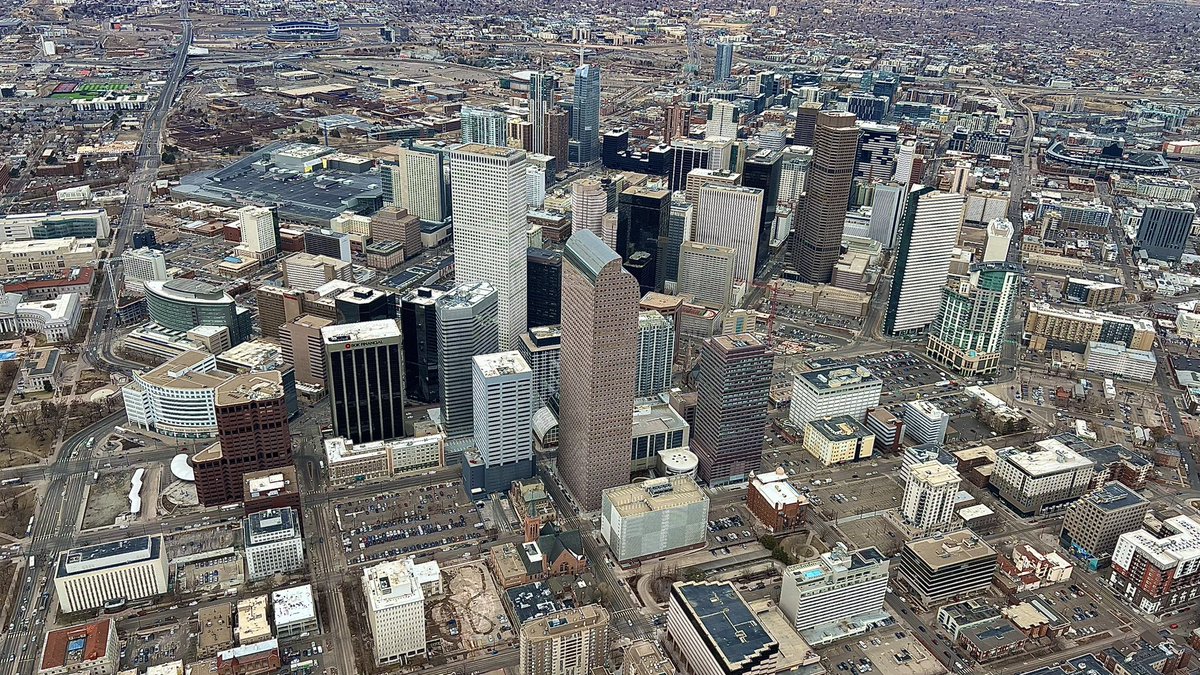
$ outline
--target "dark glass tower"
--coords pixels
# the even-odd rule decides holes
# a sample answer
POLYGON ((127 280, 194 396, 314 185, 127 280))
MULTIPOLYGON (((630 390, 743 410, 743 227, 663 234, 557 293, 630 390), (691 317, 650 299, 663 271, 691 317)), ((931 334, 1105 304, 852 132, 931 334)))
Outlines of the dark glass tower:
POLYGON ((527 315, 528 327, 556 325, 560 323, 561 305, 561 271, 562 255, 554 251, 537 248, 529 248, 527 254, 527 315))
POLYGON ((780 184, 783 152, 778 150, 760 149, 745 160, 742 175, 742 186, 763 189, 763 200, 754 269, 756 277, 762 274, 770 255, 770 235, 775 223, 780 184))
POLYGON ((439 375, 437 349, 436 301, 444 292, 440 290, 422 287, 412 291, 402 299, 400 315, 405 367, 405 388, 408 399, 426 403, 440 402, 439 375))
POLYGON ((571 118, 571 139, 577 146, 576 163, 586 165, 600 160, 600 142, 599 138, 601 93, 601 75, 599 66, 592 64, 582 64, 575 70, 574 89, 574 99, 571 118))
POLYGON ((666 266, 663 262, 663 253, 667 247, 670 237, 671 193, 665 186, 645 185, 628 188, 620 193, 618 203, 617 251, 625 261, 625 266, 638 280, 642 294, 662 290, 666 273, 666 266))
POLYGON ((324 327, 321 332, 325 354, 327 384, 334 433, 358 443, 393 439, 404 436, 404 384, 403 359, 400 329, 395 320, 383 320, 324 327))

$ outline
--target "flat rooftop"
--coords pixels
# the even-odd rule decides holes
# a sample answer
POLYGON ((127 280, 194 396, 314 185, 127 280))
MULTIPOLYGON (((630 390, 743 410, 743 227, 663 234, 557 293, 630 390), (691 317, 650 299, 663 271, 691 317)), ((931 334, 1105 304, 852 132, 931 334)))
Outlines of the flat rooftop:
POLYGON ((966 562, 989 557, 994 558, 996 554, 994 549, 969 529, 963 529, 940 536, 929 537, 912 541, 905 544, 905 548, 910 550, 933 570, 956 565, 966 562))
POLYGON ((510 351, 472 356, 474 366, 479 369, 483 376, 487 378, 494 378, 503 376, 527 374, 532 372, 529 366, 517 351, 510 351))
POLYGON ((155 559, 160 557, 162 549, 162 537, 158 535, 138 537, 107 543, 77 548, 61 553, 56 574, 60 578, 75 574, 113 568, 132 563, 155 559))
POLYGON ((1028 475, 1037 478, 1094 466, 1094 462, 1086 458, 1057 439, 1052 438, 1038 441, 1033 450, 1026 452, 1011 449, 997 453, 999 460, 1009 462, 1028 475))
POLYGON ((96 622, 52 631, 45 635, 40 671, 62 668, 68 668, 67 672, 91 671, 85 664, 104 659, 109 656, 107 652, 109 639, 116 629, 112 619, 105 619, 96 622))
POLYGON ((672 589, 673 599, 679 601, 685 612, 691 615, 692 624, 697 627, 705 644, 719 659, 726 673, 737 670, 757 656, 778 650, 778 644, 758 621, 734 586, 728 582, 700 582, 696 583, 676 583, 672 589))
POLYGON ((603 496, 622 517, 632 517, 658 511, 670 510, 708 501, 707 497, 693 479, 685 475, 677 475, 668 477, 657 478, 628 485, 605 490, 603 496))
POLYGON ((282 375, 279 371, 266 371, 236 375, 226 380, 216 387, 216 405, 225 406, 274 399, 282 399, 284 395, 284 389, 282 375))
POLYGON ((282 625, 288 625, 316 619, 316 612, 312 586, 308 584, 274 591, 271 596, 276 628, 282 625))
POLYGON ((836 416, 838 417, 816 419, 809 422, 810 426, 829 441, 844 441, 874 435, 853 417, 848 415, 836 416))
POLYGON ((1143 497, 1123 484, 1113 481, 1083 496, 1081 500, 1095 505, 1104 511, 1117 511, 1131 506, 1148 503, 1143 497))
POLYGON ((320 329, 324 345, 332 345, 382 339, 399 339, 401 335, 398 323, 394 320, 386 319, 348 324, 329 325, 320 329))
POLYGON ((882 385, 882 381, 875 377, 871 371, 862 366, 836 366, 797 374, 798 378, 803 381, 812 389, 819 391, 827 391, 844 387, 882 385))

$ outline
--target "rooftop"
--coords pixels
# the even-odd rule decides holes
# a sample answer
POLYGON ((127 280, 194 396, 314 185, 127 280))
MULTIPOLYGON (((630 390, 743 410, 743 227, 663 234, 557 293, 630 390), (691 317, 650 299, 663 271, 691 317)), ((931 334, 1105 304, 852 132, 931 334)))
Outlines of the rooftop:
POLYGON ((494 378, 504 376, 531 373, 531 369, 517 351, 507 351, 481 355, 477 355, 472 358, 474 366, 478 369, 485 378, 494 378))
POLYGON ((156 559, 162 557, 162 537, 157 535, 138 537, 72 549, 60 554, 56 576, 60 578, 81 573, 117 567, 132 563, 156 559))
POLYGON ((1147 504, 1145 499, 1122 483, 1113 481, 1081 497, 1080 501, 1093 504, 1105 511, 1114 511, 1141 504, 1147 504))
POLYGON ((778 651, 778 644, 758 621, 734 586, 728 582, 678 582, 672 588, 672 604, 678 602, 700 633, 702 640, 727 672, 738 669, 756 657, 778 651))
POLYGON ((911 541, 905 544, 905 549, 909 550, 934 570, 982 558, 995 558, 996 551, 969 529, 962 529, 945 535, 928 537, 911 541))
POLYGON ((279 590, 272 592, 272 602, 276 628, 288 625, 316 619, 315 606, 312 586, 308 584, 279 590))
POLYGON ((998 461, 1006 461, 1028 475, 1037 478, 1090 467, 1094 467, 1094 462, 1086 458, 1057 439, 1051 438, 1036 442, 1034 450, 1024 452, 1011 448, 998 451, 998 461))
POLYGON ((363 585, 369 608, 376 611, 393 606, 407 604, 411 602, 423 601, 424 597, 421 586, 411 566, 399 560, 391 560, 363 569, 363 585))
POLYGON ((826 439, 833 442, 844 441, 874 435, 853 417, 848 415, 837 416, 837 417, 817 419, 809 422, 809 426, 826 439))
POLYGON ((1185 563, 1194 569, 1200 557, 1200 523, 1185 514, 1163 520, 1163 528, 1174 533, 1164 537, 1159 537, 1147 530, 1137 530, 1123 534, 1119 538, 1113 554, 1114 563, 1127 568, 1134 552, 1138 553, 1161 570, 1171 569, 1185 563))
POLYGON ((810 388, 819 391, 824 391, 853 386, 870 386, 875 385, 882 386, 882 382, 863 366, 835 366, 798 374, 797 377, 810 388))
POLYGON ((788 582, 802 585, 819 582, 828 583, 826 577, 843 573, 862 570, 888 564, 888 559, 875 546, 849 552, 840 544, 838 548, 823 554, 816 560, 786 567, 786 575, 792 579, 788 582))
POLYGON ((689 506, 693 504, 708 502, 708 498, 693 480, 686 474, 657 478, 605 490, 602 495, 602 499, 609 502, 619 515, 627 518, 658 511, 665 511, 689 506))
POLYGON ((258 372, 235 375, 224 381, 216 387, 216 405, 221 406, 235 405, 249 402, 284 398, 284 389, 282 375, 279 371, 273 371, 258 372))
POLYGON ((41 671, 60 668, 70 668, 70 673, 88 669, 81 664, 106 658, 110 635, 114 634, 116 629, 112 619, 104 619, 97 622, 51 631, 45 635, 43 653, 40 667, 41 671))
POLYGON ((348 349, 352 343, 372 340, 391 339, 399 339, 401 335, 398 323, 394 320, 385 319, 348 324, 329 325, 321 328, 321 334, 324 345, 329 345, 345 343, 348 349))
POLYGON ((805 505, 809 503, 808 498, 794 487, 788 480, 788 476, 784 467, 780 467, 775 471, 756 475, 750 482, 750 488, 755 490, 770 504, 777 509, 793 504, 805 505))
POLYGON ((938 487, 951 484, 958 484, 962 479, 955 468, 937 461, 930 461, 912 466, 909 471, 910 480, 915 480, 932 487, 938 487))

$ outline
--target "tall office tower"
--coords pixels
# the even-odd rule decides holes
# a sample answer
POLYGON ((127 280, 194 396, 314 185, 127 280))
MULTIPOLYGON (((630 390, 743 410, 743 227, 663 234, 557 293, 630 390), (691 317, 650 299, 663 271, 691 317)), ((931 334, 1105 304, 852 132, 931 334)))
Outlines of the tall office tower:
POLYGON ((1020 290, 1021 267, 1015 263, 990 262, 973 266, 969 280, 950 281, 943 289, 940 306, 936 318, 930 326, 927 353, 933 359, 960 373, 976 375, 995 372, 999 366, 1008 324, 1020 290))
POLYGON ((455 277, 459 285, 485 281, 495 289, 498 301, 499 344, 502 349, 512 349, 527 327, 526 295, 527 291, 527 230, 525 194, 525 153, 519 150, 478 145, 462 145, 451 152, 451 170, 453 178, 454 244, 456 263, 455 277))
POLYGON ((781 174, 778 200, 780 204, 796 205, 800 200, 806 189, 806 182, 812 160, 812 149, 805 146, 791 146, 784 151, 781 162, 781 174))
POLYGON ((529 119, 532 129, 532 151, 536 153, 547 154, 547 141, 546 116, 553 104, 556 85, 554 74, 550 72, 540 72, 536 71, 531 74, 530 79, 528 102, 529 112, 529 119))
POLYGON ((475 449, 463 463, 465 489, 472 494, 477 488, 488 494, 507 491, 514 481, 530 478, 534 472, 531 423, 532 409, 532 373, 529 366, 515 350, 474 356, 472 364, 472 381, 475 449))
POLYGON ((721 335, 705 340, 701 349, 697 377, 697 403, 692 438, 692 449, 700 459, 699 476, 710 485, 718 485, 746 479, 759 468, 762 456, 762 436, 767 424, 767 411, 774 356, 760 339, 751 334, 721 335))
POLYGON ((215 413, 218 433, 217 441, 192 457, 198 499, 205 507, 241 502, 243 477, 245 472, 284 467, 292 465, 292 444, 288 423, 288 412, 282 376, 277 370, 236 375, 215 387, 215 413))
POLYGON ((731 306, 733 283, 738 257, 737 249, 687 240, 681 245, 679 263, 680 270, 677 288, 677 295, 692 295, 694 303, 722 311, 731 306))
POLYGON ((571 121, 571 139, 576 144, 575 163, 582 165, 588 165, 600 159, 600 146, 599 141, 601 94, 601 74, 598 64, 581 64, 574 72, 574 88, 571 121))
POLYGON ((958 162, 954 164, 951 180, 950 191, 961 194, 965 196, 970 186, 970 182, 972 170, 972 165, 968 162, 958 162))
POLYGON ((753 283, 764 192, 758 188, 719 186, 701 187, 699 198, 694 239, 698 242, 734 248, 737 252, 735 279, 753 283))
POLYGON ((896 158, 898 143, 899 127, 860 121, 859 126, 861 132, 857 162, 854 171, 855 178, 861 178, 868 182, 891 180, 896 172, 896 158))
POLYGON ((164 281, 168 279, 166 260, 165 255, 160 251, 143 247, 136 249, 126 250, 121 257, 122 262, 121 267, 122 279, 126 288, 131 291, 140 293, 143 289, 143 281, 164 281))
POLYGON ((726 170, 717 170, 697 168, 690 171, 686 177, 686 186, 684 190, 684 194, 687 201, 695 207, 699 202, 699 192, 701 188, 710 185, 716 185, 737 186, 742 184, 742 174, 726 170))
POLYGON ((734 48, 734 43, 723 40, 719 40, 716 44, 716 57, 714 69, 714 83, 722 83, 730 77, 733 64, 734 48))
POLYGON ((822 103, 813 101, 801 103, 797 110, 797 116, 794 134, 794 145, 814 147, 815 128, 818 117, 822 109, 822 103))
POLYGON ((672 165, 670 171, 670 186, 672 190, 681 191, 685 189, 688 175, 693 170, 698 168, 718 170, 723 165, 723 161, 715 156, 717 152, 714 148, 713 142, 683 138, 674 140, 671 144, 672 152, 672 165))
POLYGON ((602 236, 602 219, 607 210, 607 195, 599 180, 592 178, 585 178, 571 182, 572 231, 588 230, 600 237, 602 236))
POLYGON ((333 324, 333 320, 309 315, 303 315, 290 322, 282 324, 279 328, 279 339, 283 361, 293 369, 296 382, 312 387, 323 388, 326 383, 323 342, 320 333, 320 329, 333 324))
POLYGON ((528 308, 527 317, 528 327, 556 325, 560 323, 561 305, 561 280, 562 256, 559 252, 537 248, 529 248, 527 255, 528 296, 527 303, 528 308))
POLYGON ((926 532, 947 529, 954 518, 955 498, 958 492, 961 479, 956 469, 936 461, 931 461, 911 467, 901 504, 901 513, 909 524, 926 532))
POLYGON ((531 123, 516 117, 509 117, 507 123, 507 143, 508 147, 524 150, 528 152, 532 152, 532 146, 533 128, 531 123))
POLYGON ((677 138, 687 138, 690 127, 690 116, 691 110, 690 105, 678 101, 667 106, 665 113, 665 121, 663 135, 663 143, 668 143, 677 138))
POLYGON ((1137 230, 1136 247, 1145 252, 1152 259, 1174 262, 1179 260, 1184 252, 1190 252, 1187 247, 1192 225, 1196 217, 1196 208, 1194 204, 1185 202, 1155 203, 1147 205, 1142 211, 1142 216, 1137 230))
POLYGON ((709 114, 705 132, 705 140, 726 139, 737 139, 739 110, 737 105, 730 101, 715 99, 709 102, 709 114))
POLYGON ((358 323, 326 326, 321 331, 325 352, 325 366, 334 435, 350 439, 356 444, 404 437, 404 371, 400 329, 395 320, 379 320, 358 323))
POLYGON ((763 205, 761 210, 754 270, 756 276, 764 272, 770 253, 771 234, 775 224, 782 172, 782 151, 776 150, 760 149, 747 157, 743 165, 742 186, 763 190, 763 205))
MULTIPOLYGON (((395 164, 385 164, 381 173, 386 205, 403 209, 416 216, 423 222, 442 224, 450 217, 450 200, 445 178, 445 165, 442 148, 425 146, 415 141, 411 147, 398 149, 395 164)), ((398 240, 390 236, 375 236, 377 214, 372 221, 372 236, 376 238, 398 240)))
POLYGON ((569 155, 570 116, 567 111, 557 106, 546 113, 545 127, 546 131, 546 149, 545 154, 555 157, 554 166, 555 172, 563 171, 568 167, 569 155))
POLYGON ((610 617, 608 611, 597 603, 564 610, 531 620, 520 627, 520 648, 519 675, 582 675, 603 669, 608 654, 610 617))
POLYGON ((827 283, 831 280, 833 268, 840 255, 841 240, 856 158, 859 132, 852 113, 820 111, 817 116, 813 140, 814 155, 807 181, 807 195, 803 212, 798 215, 798 227, 793 230, 791 259, 801 281, 811 283, 827 283))
POLYGON ((440 592, 441 582, 436 563, 432 561, 418 565, 410 557, 402 560, 388 560, 362 570, 362 587, 366 602, 366 613, 372 636, 371 641, 376 665, 405 663, 411 658, 424 656, 426 652, 425 592, 440 592), (436 583, 430 577, 438 576, 436 583))
POLYGON ((982 262, 1003 262, 1007 260, 1014 233, 1013 224, 1006 218, 1000 217, 989 222, 986 229, 986 239, 982 258, 982 262))
POLYGON ((528 207, 535 209, 540 209, 544 204, 546 196, 546 173, 541 169, 532 165, 526 166, 526 191, 527 197, 526 202, 528 207))
POLYGON ((517 351, 530 367, 532 372, 533 385, 531 394, 532 408, 534 412, 559 398, 561 330, 560 326, 548 326, 532 327, 522 338, 517 351))
POLYGON ((675 343, 675 332, 673 322, 662 314, 652 311, 641 311, 638 316, 638 339, 635 396, 639 398, 657 395, 670 389, 672 382, 672 366, 675 343))
POLYGON ((436 300, 437 329, 437 353, 441 392, 441 411, 443 428, 450 439, 469 437, 473 432, 472 358, 477 355, 497 352, 500 348, 498 336, 498 298, 495 289, 487 283, 477 282, 457 286, 436 300))
POLYGON ((493 146, 507 146, 507 130, 508 116, 502 112, 479 108, 463 107, 461 111, 461 123, 462 143, 467 144, 479 144, 493 146))
POLYGON ((895 165, 894 181, 906 187, 914 182, 919 182, 922 178, 918 175, 914 175, 914 163, 916 152, 916 141, 909 139, 899 141, 895 165))
POLYGON ((662 265, 664 269, 664 289, 674 291, 673 285, 679 280, 680 260, 680 248, 684 242, 691 239, 693 226, 694 208, 679 193, 675 192, 672 195, 668 225, 668 244, 662 252, 662 265))
POLYGON ((355 323, 396 318, 397 303, 395 296, 391 293, 372 288, 357 286, 348 289, 334 296, 334 305, 337 317, 338 323, 355 323))
POLYGON ((868 233, 870 238, 878 242, 885 248, 893 248, 896 243, 896 239, 901 221, 906 200, 905 196, 906 186, 898 183, 880 183, 873 186, 873 201, 868 233))
POLYGON ((965 210, 965 200, 961 194, 942 192, 928 186, 914 185, 908 196, 901 227, 893 281, 885 322, 885 332, 890 335, 924 330, 937 316, 941 291, 948 278, 950 255, 957 241, 965 210))
POLYGON ((407 398, 431 405, 440 401, 440 384, 437 348, 438 342, 436 302, 445 291, 420 286, 402 297, 400 309, 400 319, 404 356, 405 386, 407 398))
POLYGON ((629 187, 621 192, 618 199, 618 222, 616 251, 622 256, 625 265, 637 278, 642 292, 661 291, 664 287, 666 267, 662 260, 669 244, 670 233, 671 199, 672 194, 662 182, 629 187))
POLYGON ((350 236, 345 233, 335 232, 329 229, 320 228, 305 231, 303 235, 304 247, 305 252, 312 255, 325 256, 348 263, 352 260, 351 255, 350 236))
POLYGON ((246 206, 237 210, 241 232, 241 242, 237 248, 257 260, 265 260, 273 258, 278 252, 276 211, 270 208, 255 206, 246 206))
POLYGON ((574 232, 564 250, 561 358, 559 471, 581 508, 592 511, 600 507, 602 490, 628 483, 630 474, 635 363, 630 347, 637 341, 639 290, 636 279, 622 267, 620 257, 589 230, 574 232))

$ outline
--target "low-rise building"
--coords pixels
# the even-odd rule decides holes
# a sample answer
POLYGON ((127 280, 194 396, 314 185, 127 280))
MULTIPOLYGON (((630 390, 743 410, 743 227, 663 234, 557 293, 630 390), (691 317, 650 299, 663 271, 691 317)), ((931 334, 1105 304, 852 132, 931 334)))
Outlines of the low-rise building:
POLYGON ((809 421, 805 429, 803 445, 808 452, 827 466, 869 458, 873 455, 874 435, 854 417, 849 415, 840 416, 820 418, 809 421))
POLYGON ((119 643, 115 622, 111 619, 103 619, 95 622, 47 632, 43 639, 42 654, 38 667, 37 675, 114 675, 119 670, 119 643))
POLYGON ((272 606, 277 639, 283 640, 298 637, 305 633, 315 633, 319 628, 313 590, 310 584, 272 591, 272 606))
POLYGON ((1142 382, 1149 382, 1153 380, 1157 367, 1157 359, 1152 351, 1130 349, 1123 345, 1099 342, 1089 342, 1085 351, 1085 367, 1088 371, 1107 376, 1142 382))
POLYGON ((878 406, 882 388, 882 381, 863 366, 850 367, 838 366, 797 374, 794 382, 789 413, 789 422, 802 432, 809 422, 827 417, 850 416, 856 421, 863 420, 867 410, 878 406))
POLYGON ((236 606, 236 637, 239 644, 250 644, 271 638, 273 634, 268 615, 268 595, 256 595, 240 599, 236 606))
POLYGON ((268 639, 257 642, 242 645, 217 653, 217 675, 264 675, 277 672, 282 667, 277 639, 268 639))
POLYGON ((937 615, 937 623, 950 637, 953 643, 957 643, 962 631, 991 621, 1002 616, 1000 609, 985 601, 977 598, 960 602, 948 604, 939 608, 937 615))
POLYGON ((964 598, 984 591, 991 586, 997 562, 995 550, 970 530, 960 530, 943 535, 923 538, 905 543, 900 553, 898 577, 909 587, 916 602, 928 608, 955 598, 964 598))
POLYGON ((894 453, 901 450, 903 438, 905 434, 905 420, 893 414, 885 408, 879 407, 868 410, 864 420, 864 426, 875 435, 875 452, 894 453))
POLYGON ((622 561, 660 555, 667 552, 702 544, 705 540, 710 500, 691 478, 685 475, 678 475, 653 479, 603 491, 601 509, 601 533, 617 560, 622 561))
POLYGON ((47 342, 68 342, 75 336, 82 311, 80 296, 74 293, 68 293, 53 299, 23 301, 20 295, 6 292, 0 302, 0 332, 20 334, 27 333, 36 333, 44 337, 47 342))
POLYGON ((395 476, 445 466, 445 434, 438 433, 431 435, 361 443, 353 443, 350 439, 338 437, 330 438, 324 441, 327 476, 331 483, 340 484, 395 476))
POLYGON ((234 646, 233 606, 227 602, 214 603, 197 609, 197 658, 204 659, 215 657, 218 653, 234 646))
POLYGON ((792 485, 784 468, 780 467, 773 472, 763 473, 752 477, 747 488, 746 507, 755 516, 768 532, 779 534, 790 532, 800 529, 804 524, 809 505, 808 497, 792 485))

